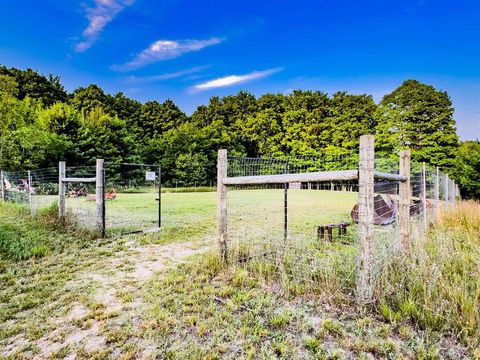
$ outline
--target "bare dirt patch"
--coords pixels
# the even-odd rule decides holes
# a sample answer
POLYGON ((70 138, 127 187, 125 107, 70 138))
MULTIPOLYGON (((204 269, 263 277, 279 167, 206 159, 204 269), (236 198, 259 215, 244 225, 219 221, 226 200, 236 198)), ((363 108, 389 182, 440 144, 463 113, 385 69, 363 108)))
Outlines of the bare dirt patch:
MULTIPOLYGON (((78 294, 78 299, 69 305, 69 311, 54 317, 49 320, 54 330, 46 333, 38 339, 29 341, 22 333, 5 340, 1 355, 10 356, 27 348, 32 348, 32 356, 39 359, 47 358, 60 354, 64 357, 74 356, 80 349, 83 353, 92 354, 104 351, 108 346, 111 337, 119 336, 112 329, 121 328, 127 320, 131 322, 137 318, 144 304, 139 290, 144 282, 148 280, 153 274, 166 270, 178 263, 185 262, 188 257, 206 251, 209 247, 207 241, 201 242, 175 243, 166 245, 150 244, 142 246, 135 240, 126 243, 126 250, 119 251, 113 256, 100 259, 97 263, 79 272, 74 279, 68 282, 64 289, 66 293, 77 292, 86 288, 92 289, 89 294, 78 294)), ((138 339, 143 349, 148 349, 149 344, 145 344, 144 340, 138 339)), ((118 353, 119 349, 110 349, 112 354, 118 353)))

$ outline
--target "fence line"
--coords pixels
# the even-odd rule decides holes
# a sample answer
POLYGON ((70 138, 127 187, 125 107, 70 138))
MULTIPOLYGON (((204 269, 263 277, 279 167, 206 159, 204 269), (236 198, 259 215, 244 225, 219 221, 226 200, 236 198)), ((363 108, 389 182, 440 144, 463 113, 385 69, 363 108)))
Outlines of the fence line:
POLYGON ((13 172, 0 171, 0 189, 1 203, 8 201, 26 206, 33 216, 40 210, 56 203, 58 207, 58 215, 59 221, 65 221, 67 216, 75 221, 78 226, 95 231, 101 236, 106 236, 106 230, 114 234, 122 234, 146 230, 159 229, 161 222, 160 170, 158 165, 138 164, 109 164, 105 166, 103 160, 97 160, 97 166, 69 166, 64 162, 59 162, 59 167, 13 172), (148 198, 150 211, 139 212, 138 216, 132 217, 137 205, 133 204, 129 210, 129 194, 138 193, 149 194, 141 199, 148 198), (146 172, 154 171, 154 180, 146 180, 146 172), (107 194, 107 184, 114 193, 107 194), (116 190, 120 190, 123 194, 117 197, 116 190), (112 170, 105 177, 105 169, 112 170), (105 209, 106 199, 110 205, 105 209), (105 214, 109 215, 107 224, 107 220, 105 214))
MULTIPOLYGON (((226 150, 218 150, 217 213, 218 244, 222 261, 243 263, 254 258, 264 260, 270 257, 272 266, 285 270, 285 261, 289 261, 290 272, 297 263, 307 264, 311 273, 315 273, 319 257, 324 259, 326 250, 316 258, 306 254, 318 251, 318 245, 308 239, 311 235, 310 224, 295 223, 295 204, 291 204, 293 194, 299 195, 295 189, 353 190, 357 185, 358 203, 351 212, 352 218, 358 223, 357 227, 345 221, 318 226, 317 233, 318 239, 332 241, 334 229, 338 229, 338 238, 345 237, 347 227, 352 226, 356 245, 355 276, 355 294, 359 304, 367 304, 373 300, 373 292, 376 276, 394 252, 409 250, 413 238, 412 231, 419 231, 425 235, 430 222, 434 222, 438 217, 441 195, 446 203, 453 202, 458 194, 456 184, 437 168, 411 162, 409 149, 401 151, 397 160, 376 158, 374 147, 374 136, 367 135, 360 138, 360 150, 356 169, 352 168, 350 163, 342 162, 345 166, 330 166, 314 160, 305 165, 304 159, 294 160, 228 157, 226 150), (280 192, 280 184, 283 190, 283 216, 280 221, 280 192), (261 203, 248 203, 248 201, 266 201, 277 204, 269 207, 261 203), (287 254, 295 248, 301 257, 310 257, 292 259, 293 254, 287 254), (246 217, 249 212, 255 214, 252 220, 246 217), (242 193, 246 200, 241 200, 241 191, 254 191, 242 193), (443 195, 441 189, 442 182, 444 186, 443 195), (236 205, 242 208, 237 212, 236 205), (283 238, 279 235, 283 229, 283 238), (294 170, 289 172, 284 169, 294 170)), ((315 213, 315 203, 310 211, 315 213)))

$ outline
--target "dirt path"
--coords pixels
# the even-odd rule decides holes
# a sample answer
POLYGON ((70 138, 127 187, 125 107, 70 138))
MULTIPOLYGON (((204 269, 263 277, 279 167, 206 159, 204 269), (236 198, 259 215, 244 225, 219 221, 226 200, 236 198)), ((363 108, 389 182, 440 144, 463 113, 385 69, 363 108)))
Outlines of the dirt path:
MULTIPOLYGON (((209 240, 161 245, 152 244, 138 245, 138 238, 125 243, 126 250, 116 253, 114 257, 103 259, 94 267, 78 273, 73 281, 70 281, 64 289, 66 294, 77 294, 67 313, 50 319, 56 329, 48 332, 38 339, 30 342, 23 333, 10 338, 0 354, 7 357, 29 346, 34 347, 35 358, 42 359, 56 357, 71 359, 79 358, 78 354, 84 354, 87 358, 93 356, 101 357, 102 352, 108 347, 109 337, 116 335, 112 329, 121 328, 128 323, 133 333, 140 330, 134 327, 140 324, 140 315, 144 307, 140 289, 151 276, 186 261, 191 256, 205 252, 210 246, 209 240), (87 294, 82 294, 80 289, 90 288, 87 294)), ((141 358, 150 358, 154 357, 152 344, 145 343, 145 340, 138 337, 137 349, 141 349, 141 358)), ((120 355, 120 349, 110 349, 110 356, 120 355)))

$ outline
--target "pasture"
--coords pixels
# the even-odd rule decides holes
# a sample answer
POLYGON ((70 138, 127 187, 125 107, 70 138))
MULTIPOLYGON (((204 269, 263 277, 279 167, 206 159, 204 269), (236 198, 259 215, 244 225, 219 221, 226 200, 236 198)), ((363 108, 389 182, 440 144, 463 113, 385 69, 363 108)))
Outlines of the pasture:
MULTIPOLYGON (((288 221, 290 230, 297 233, 306 232, 316 237, 316 226, 339 221, 350 221, 350 212, 357 199, 357 193, 341 191, 334 192, 321 190, 288 190, 288 221)), ((251 190, 229 190, 228 200, 231 211, 231 226, 235 228, 255 226, 260 231, 264 228, 273 234, 283 232, 284 210, 284 193, 282 189, 255 189, 251 190)), ((161 220, 163 230, 169 232, 188 227, 208 229, 213 237, 215 230, 216 192, 171 192, 167 189, 161 196, 161 220)), ((106 213, 106 226, 108 234, 115 234, 157 228, 159 214, 158 193, 153 190, 144 192, 118 192, 116 199, 105 201, 106 213)), ((95 202, 86 197, 66 198, 66 210, 73 213, 82 226, 93 229, 95 225, 95 202)), ((36 208, 46 207, 56 202, 58 197, 51 195, 33 196, 36 208)))
MULTIPOLYGON (((87 231, 58 227, 53 220, 56 208, 41 211, 32 219, 24 208, 8 204, 0 208, 2 217, 0 239, 2 257, 0 261, 0 355, 9 358, 68 358, 89 359, 180 358, 184 359, 225 358, 337 358, 464 358, 474 353, 478 339, 470 326, 476 326, 475 306, 468 305, 477 290, 473 284, 463 284, 459 273, 478 271, 475 242, 478 237, 478 224, 474 220, 477 207, 452 209, 429 235, 428 247, 421 247, 413 261, 418 265, 420 259, 431 259, 431 265, 450 279, 447 283, 433 283, 429 263, 411 268, 407 257, 402 257, 382 274, 377 290, 381 306, 368 312, 356 309, 352 294, 353 284, 342 287, 338 279, 352 278, 354 246, 350 244, 318 242, 316 235, 316 225, 349 220, 351 209, 357 198, 356 192, 310 190, 289 190, 288 214, 289 242, 304 251, 283 253, 288 257, 260 258, 235 266, 226 266, 219 261, 215 245, 216 222, 216 192, 162 192, 162 230, 158 232, 118 236, 118 230, 155 226, 158 212, 157 192, 119 193, 116 199, 106 203, 107 225, 112 233, 107 239, 96 239, 87 231), (22 245, 23 256, 15 257, 19 249, 5 240, 9 234, 15 234, 15 242, 22 245), (463 306, 455 310, 444 304, 451 295, 463 306), (429 295, 429 303, 436 304, 435 308, 424 308, 425 295, 434 293, 442 295, 438 300, 429 295), (396 284, 413 289, 406 294, 396 292, 396 284), (464 346, 451 336, 463 330, 464 346), (453 240, 461 234, 465 243, 459 249, 453 240), (454 253, 463 254, 465 261, 458 263, 454 253), (460 217, 465 220, 463 227, 455 221, 460 217)), ((228 191, 229 231, 232 260, 236 260, 235 251, 257 239, 284 244, 284 189, 253 189, 228 191)), ((84 198, 69 198, 66 207, 83 215, 94 211, 94 203, 84 198)), ((55 198, 44 197, 42 201, 47 204, 55 198)), ((353 225, 348 231, 353 237, 356 231, 353 225)))

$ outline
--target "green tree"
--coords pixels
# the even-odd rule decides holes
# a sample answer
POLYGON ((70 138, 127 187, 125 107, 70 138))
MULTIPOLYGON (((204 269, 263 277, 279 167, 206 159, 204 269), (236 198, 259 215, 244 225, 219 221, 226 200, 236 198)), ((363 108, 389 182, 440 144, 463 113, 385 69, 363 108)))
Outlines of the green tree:
POLYGON ((13 97, 18 97, 19 90, 18 89, 18 84, 12 76, 3 74, 0 74, 0 93, 13 97))
POLYGON ((58 76, 51 75, 45 76, 41 75, 36 71, 29 68, 25 70, 21 70, 14 68, 8 68, 4 66, 0 66, 0 74, 7 75, 14 78, 18 85, 18 92, 16 96, 21 100, 27 97, 33 99, 42 101, 42 103, 48 106, 58 102, 65 102, 67 99, 67 94, 58 76))
POLYGON ((480 140, 474 141, 466 141, 461 143, 456 156, 453 177, 460 187, 462 197, 480 200, 480 140))
POLYGON ((172 100, 168 99, 163 104, 156 101, 149 101, 143 105, 138 119, 137 128, 139 132, 139 138, 145 139, 147 140, 155 137, 178 126, 187 121, 187 116, 176 106, 172 100))
POLYGON ((112 113, 111 105, 110 100, 101 88, 95 84, 91 84, 85 88, 81 87, 76 89, 73 93, 70 102, 73 107, 79 111, 83 112, 87 117, 91 110, 98 108, 102 108, 106 113, 112 113))
POLYGON ((139 129, 137 127, 138 123, 138 119, 140 115, 142 107, 142 104, 138 101, 129 98, 125 96, 122 92, 119 92, 114 95, 115 96, 107 95, 113 111, 118 117, 126 122, 127 128, 135 134, 139 133, 139 129))
POLYGON ((387 155, 405 148, 411 148, 413 160, 439 166, 445 169, 451 169, 454 164, 454 159, 458 143, 458 138, 453 117, 454 110, 450 98, 446 92, 437 90, 432 86, 421 83, 415 80, 407 80, 390 94, 385 95, 380 104, 377 118, 378 124, 376 128, 377 138, 377 146, 380 152, 387 155))
POLYGON ((77 138, 79 129, 82 125, 83 119, 80 112, 70 105, 65 103, 57 103, 39 112, 38 119, 39 124, 49 131, 61 135, 65 135, 71 137, 73 141, 77 138))
POLYGON ((196 186, 206 185, 208 180, 207 177, 207 172, 208 160, 206 156, 199 153, 191 154, 193 153, 179 154, 175 161, 175 167, 173 172, 174 176, 174 180, 178 185, 183 186, 189 186, 198 185, 196 186))
POLYGON ((217 139, 219 145, 223 146, 232 151, 246 155, 254 156, 255 149, 246 133, 246 126, 248 119, 256 113, 257 109, 256 99, 253 95, 245 91, 240 91, 238 94, 224 97, 223 98, 215 97, 210 98, 208 106, 199 106, 193 114, 191 119, 194 124, 205 129, 210 132, 213 138, 217 139))
MULTIPOLYGON (((27 163, 20 158, 23 157, 30 158, 30 154, 25 150, 28 146, 25 142, 25 138, 21 136, 23 129, 34 125, 36 116, 39 106, 36 102, 27 97, 21 101, 14 96, 18 88, 16 82, 9 76, 2 75, 0 79, 0 168, 6 170, 17 170, 22 163, 27 163)), ((40 146, 37 151, 42 151, 40 146)))
POLYGON ((326 125, 322 135, 324 138, 329 140, 324 142, 330 145, 354 152, 358 152, 360 135, 371 134, 375 132, 375 115, 377 110, 377 106, 370 95, 352 95, 345 92, 336 92, 333 96, 328 105, 327 116, 322 124, 326 125))
POLYGON ((127 129, 125 122, 117 117, 105 113, 101 107, 97 107, 90 110, 89 114, 85 118, 85 122, 79 135, 79 151, 85 163, 93 164, 96 158, 102 158, 109 162, 116 163, 136 161, 135 154, 135 143, 133 138, 127 129))

